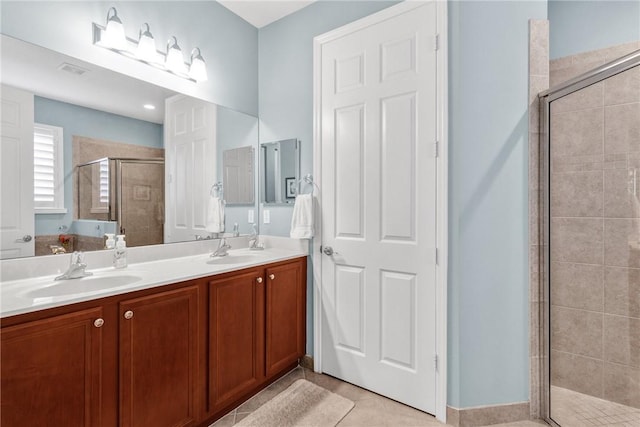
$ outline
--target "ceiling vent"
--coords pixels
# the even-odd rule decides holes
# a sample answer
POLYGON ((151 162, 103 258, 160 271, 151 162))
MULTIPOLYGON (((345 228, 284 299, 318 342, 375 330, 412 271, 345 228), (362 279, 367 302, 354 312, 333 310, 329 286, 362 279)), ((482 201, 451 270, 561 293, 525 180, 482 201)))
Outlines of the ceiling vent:
POLYGON ((82 75, 90 70, 83 68, 79 66, 68 63, 62 63, 61 65, 57 67, 58 69, 59 70, 67 72, 77 76, 78 76, 82 75))

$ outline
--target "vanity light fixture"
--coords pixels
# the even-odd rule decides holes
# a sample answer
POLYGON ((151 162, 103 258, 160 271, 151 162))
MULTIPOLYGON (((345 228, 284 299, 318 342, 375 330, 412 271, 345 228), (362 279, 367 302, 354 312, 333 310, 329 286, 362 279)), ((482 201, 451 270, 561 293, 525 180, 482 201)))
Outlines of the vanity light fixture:
POLYGON ((136 57, 141 60, 152 64, 156 64, 160 62, 159 55, 156 49, 155 42, 148 23, 144 23, 139 33, 139 38, 136 50, 136 57))
POLYGON ((206 65, 202 56, 199 48, 196 47, 192 50, 191 55, 191 63, 189 71, 189 76, 197 81, 204 81, 208 80, 206 65))
POLYGON ((156 50, 155 42, 148 23, 143 24, 139 32, 138 40, 131 39, 126 36, 123 24, 117 14, 115 7, 111 7, 107 12, 106 27, 93 22, 93 44, 110 50, 137 61, 147 64, 185 79, 197 82, 208 80, 205 62, 199 48, 194 48, 191 53, 191 62, 188 64, 184 62, 184 58, 175 36, 168 41, 166 54, 156 50))
POLYGON ((111 7, 108 11, 107 16, 103 42, 107 47, 118 50, 125 50, 127 46, 127 43, 123 25, 117 14, 115 7, 111 7), (113 15, 109 15, 113 12, 113 15))
POLYGON ((174 35, 167 43, 167 53, 165 61, 165 67, 169 70, 176 74, 181 75, 186 74, 186 68, 183 56, 182 51, 178 45, 177 39, 174 35))

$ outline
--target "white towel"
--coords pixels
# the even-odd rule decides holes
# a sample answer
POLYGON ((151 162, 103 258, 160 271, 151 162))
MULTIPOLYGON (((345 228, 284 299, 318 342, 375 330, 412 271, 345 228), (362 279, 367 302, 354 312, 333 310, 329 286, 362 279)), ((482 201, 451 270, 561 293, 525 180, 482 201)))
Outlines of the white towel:
POLYGON ((314 206, 312 194, 303 194, 296 197, 293 212, 290 235, 291 238, 306 239, 312 238, 314 234, 314 223, 313 212, 314 206))
POLYGON ((209 199, 207 215, 206 231, 215 233, 219 233, 224 231, 225 218, 225 211, 224 213, 225 204, 224 200, 218 197, 211 196, 209 199))

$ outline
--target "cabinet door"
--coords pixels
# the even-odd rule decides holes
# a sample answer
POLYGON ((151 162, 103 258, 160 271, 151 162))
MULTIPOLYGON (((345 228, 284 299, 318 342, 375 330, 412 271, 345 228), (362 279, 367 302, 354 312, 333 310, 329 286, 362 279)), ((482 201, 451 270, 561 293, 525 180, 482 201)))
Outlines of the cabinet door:
POLYGON ((0 423, 3 427, 26 426, 100 426, 100 415, 102 308, 94 308, 4 328, 1 332, 1 410, 0 423))
POLYGON ((213 412, 221 409, 226 405, 248 393, 264 379, 264 282, 262 269, 256 269, 210 282, 210 385, 211 407, 213 412))
POLYGON ((196 399, 198 367, 198 286, 191 286, 172 291, 164 292, 120 302, 119 306, 120 324, 120 422, 121 427, 176 426, 188 426, 196 423, 196 399))
POLYGON ((267 377, 276 374, 290 365, 304 355, 306 325, 305 321, 306 267, 305 259, 266 269, 266 359, 267 377))

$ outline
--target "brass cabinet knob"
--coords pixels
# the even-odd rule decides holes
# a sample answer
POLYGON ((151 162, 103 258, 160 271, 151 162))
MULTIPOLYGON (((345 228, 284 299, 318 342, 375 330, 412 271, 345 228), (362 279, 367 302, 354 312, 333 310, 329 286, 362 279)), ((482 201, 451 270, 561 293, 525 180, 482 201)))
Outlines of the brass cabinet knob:
POLYGON ((134 315, 133 311, 129 310, 124 313, 124 318, 128 320, 132 318, 134 315))
POLYGON ((257 283, 262 283, 263 281, 262 277, 259 277, 256 279, 257 283))
POLYGON ((93 323, 96 328, 99 328, 103 326, 104 324, 104 320, 101 318, 97 318, 93 323))
POLYGON ((275 275, 274 274, 270 274, 269 277, 269 279, 273 280, 275 279, 275 275))

